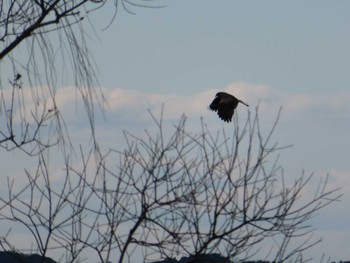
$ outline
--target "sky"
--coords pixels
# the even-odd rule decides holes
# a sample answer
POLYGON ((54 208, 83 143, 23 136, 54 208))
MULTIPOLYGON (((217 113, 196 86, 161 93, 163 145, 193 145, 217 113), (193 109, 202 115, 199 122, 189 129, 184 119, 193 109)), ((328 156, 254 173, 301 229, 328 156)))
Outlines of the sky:
MULTIPOLYGON (((236 112, 243 118, 248 110, 253 112, 258 104, 263 127, 267 131, 281 106, 282 112, 274 138, 282 145, 294 145, 281 153, 280 161, 286 175, 296 179, 304 170, 307 174, 314 173, 314 180, 330 175, 329 188, 341 188, 342 200, 320 211, 312 221, 315 227, 315 236, 322 238, 323 242, 310 249, 309 254, 317 260, 323 252, 334 260, 350 260, 350 211, 348 203, 350 199, 350 73, 350 1, 253 1, 166 0, 154 1, 154 5, 167 5, 163 8, 130 8, 134 15, 120 9, 112 24, 108 25, 114 15, 112 5, 89 15, 97 35, 90 32, 89 45, 97 67, 99 81, 107 99, 106 118, 99 117, 97 133, 101 140, 111 147, 121 147, 122 131, 126 129, 141 134, 145 128, 153 126, 147 109, 158 115, 164 102, 164 118, 171 123, 177 121, 183 113, 188 117, 188 129, 198 131, 201 117, 214 130, 231 129, 233 124, 225 124, 212 112, 206 110, 217 91, 224 91, 231 93, 249 104, 249 109, 240 104, 236 112)), ((87 127, 78 122, 79 109, 70 105, 74 97, 71 86, 62 87, 61 104, 68 117, 67 124, 74 128, 77 135, 87 127), (73 109, 75 116, 69 114, 73 109)))
MULTIPOLYGON (((93 51, 99 67, 101 84, 108 87, 114 87, 117 80, 120 86, 148 92, 155 92, 172 90, 190 95, 215 87, 222 87, 233 82, 242 81, 254 84, 264 84, 276 89, 291 92, 328 92, 332 87, 334 91, 346 91, 349 80, 347 73, 350 57, 350 53, 346 52, 349 42, 349 37, 346 33, 349 29, 349 19, 347 15, 349 4, 345 1, 304 1, 290 2, 270 1, 245 1, 222 1, 218 4, 212 1, 180 1, 165 1, 168 7, 160 9, 134 9, 135 15, 120 12, 111 27, 100 34, 102 44, 97 42, 93 51)), ((104 20, 99 20, 99 25, 102 29, 110 20, 107 14, 104 20)))

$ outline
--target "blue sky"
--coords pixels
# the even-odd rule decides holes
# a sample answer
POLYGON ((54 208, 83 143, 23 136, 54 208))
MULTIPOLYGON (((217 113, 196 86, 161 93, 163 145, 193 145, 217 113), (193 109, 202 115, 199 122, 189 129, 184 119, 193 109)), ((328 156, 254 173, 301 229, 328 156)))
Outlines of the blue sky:
MULTIPOLYGON (((265 1, 221 1, 217 3, 210 1, 166 1, 167 7, 162 9, 132 9, 137 15, 130 15, 121 11, 112 26, 100 34, 102 44, 96 42, 93 50, 100 72, 101 85, 114 88, 116 84, 123 87, 150 92, 160 92, 168 93, 172 90, 182 94, 193 94, 214 87, 221 87, 235 81, 243 81, 256 84, 265 84, 277 89, 292 92, 308 91, 317 92, 336 90, 347 90, 350 82, 348 71, 350 63, 350 52, 346 52, 350 43, 348 12, 350 5, 347 1, 299 1, 295 2, 265 1)), ((97 26, 97 30, 104 27, 113 15, 105 10, 107 15, 97 26)), ((154 2, 161 4, 165 2, 154 2)))
MULTIPOLYGON (((169 122, 176 122, 183 112, 188 118, 188 128, 195 131, 199 129, 200 117, 215 130, 225 129, 230 130, 232 124, 225 124, 212 112, 208 111, 207 107, 217 91, 223 90, 231 93, 248 103, 252 112, 259 101, 261 119, 267 130, 281 106, 283 107, 280 122, 275 134, 275 139, 283 145, 294 145, 281 153, 280 161, 291 180, 300 176, 304 169, 307 174, 314 171, 316 180, 330 173, 330 187, 342 187, 342 202, 335 203, 324 210, 312 221, 316 227, 315 236, 323 238, 323 242, 309 251, 317 263, 323 253, 335 260, 350 260, 350 211, 348 203, 350 199, 350 40, 350 1, 254 1, 165 0, 153 2, 160 5, 166 4, 166 8, 154 9, 129 7, 137 14, 132 15, 120 9, 114 21, 107 29, 103 30, 113 17, 113 4, 90 15, 90 21, 94 26, 98 38, 90 31, 89 45, 99 72, 99 80, 107 99, 106 120, 97 119, 97 133, 103 144, 109 147, 121 148, 124 129, 139 134, 152 125, 147 108, 158 114, 164 101, 165 105, 165 119, 169 122)), ((67 125, 73 129, 73 136, 80 137, 88 128, 79 117, 79 107, 74 105, 75 95, 70 87, 63 87, 58 100, 67 118, 67 125)), ((12 164, 14 154, 1 153, 4 163, 12 164)), ((243 118, 248 110, 241 105, 236 112, 243 118)), ((314 181, 310 186, 311 190, 316 185, 314 181)), ((23 172, 23 167, 14 166, 23 172)))

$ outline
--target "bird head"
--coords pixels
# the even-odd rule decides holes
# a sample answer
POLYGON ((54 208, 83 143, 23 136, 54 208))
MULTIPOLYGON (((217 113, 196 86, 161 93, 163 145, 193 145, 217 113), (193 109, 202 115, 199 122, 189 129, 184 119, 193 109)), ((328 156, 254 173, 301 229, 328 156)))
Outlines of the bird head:
POLYGON ((217 98, 222 96, 224 93, 223 92, 219 92, 217 93, 216 93, 215 97, 217 98))

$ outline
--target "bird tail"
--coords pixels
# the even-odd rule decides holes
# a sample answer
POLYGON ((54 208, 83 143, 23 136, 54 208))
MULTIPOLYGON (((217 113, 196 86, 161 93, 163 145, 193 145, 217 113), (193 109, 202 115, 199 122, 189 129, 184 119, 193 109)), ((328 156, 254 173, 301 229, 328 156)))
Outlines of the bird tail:
POLYGON ((238 100, 239 102, 247 106, 248 107, 250 106, 246 103, 240 100, 238 100))

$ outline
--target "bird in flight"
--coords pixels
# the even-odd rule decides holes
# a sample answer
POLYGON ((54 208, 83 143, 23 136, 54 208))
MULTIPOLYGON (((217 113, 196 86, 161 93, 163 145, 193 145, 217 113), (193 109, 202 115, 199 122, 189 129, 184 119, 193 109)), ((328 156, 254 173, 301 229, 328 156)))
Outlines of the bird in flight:
POLYGON ((226 122, 230 122, 232 121, 232 117, 234 113, 235 108, 237 107, 238 103, 241 103, 247 106, 249 106, 249 105, 233 96, 233 95, 223 92, 218 92, 215 97, 211 104, 209 105, 209 109, 217 113, 220 118, 221 119, 226 122))

